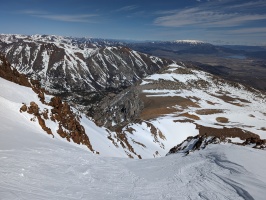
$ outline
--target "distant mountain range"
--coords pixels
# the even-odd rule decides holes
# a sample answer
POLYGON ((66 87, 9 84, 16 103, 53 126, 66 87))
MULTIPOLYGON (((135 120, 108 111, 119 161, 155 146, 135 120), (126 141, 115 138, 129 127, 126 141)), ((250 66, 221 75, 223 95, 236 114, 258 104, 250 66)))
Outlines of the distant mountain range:
POLYGON ((120 46, 119 42, 105 40, 84 38, 74 38, 57 36, 39 35, 28 36, 20 35, 0 35, 0 51, 4 53, 6 57, 19 72, 26 74, 32 78, 40 80, 43 87, 47 90, 58 93, 85 90, 89 92, 112 88, 116 89, 130 86, 135 82, 146 76, 173 62, 171 60, 163 59, 156 57, 147 55, 130 49, 124 46, 120 46))

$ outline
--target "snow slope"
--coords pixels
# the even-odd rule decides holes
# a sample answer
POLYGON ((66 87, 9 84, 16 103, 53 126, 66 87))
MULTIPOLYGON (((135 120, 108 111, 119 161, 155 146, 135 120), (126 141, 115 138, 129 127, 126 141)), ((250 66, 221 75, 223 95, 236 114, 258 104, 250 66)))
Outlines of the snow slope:
POLYGON ((98 156, 59 140, 55 140, 37 132, 37 129, 25 128, 25 124, 19 123, 12 127, 13 131, 8 131, 8 126, 1 129, 0 152, 0 195, 1 199, 15 200, 20 199, 54 199, 58 200, 79 199, 168 199, 207 199, 211 200, 220 199, 230 200, 251 199, 261 200, 265 199, 266 181, 266 175, 265 161, 266 151, 257 150, 249 148, 226 144, 208 146, 205 150, 196 152, 185 157, 180 153, 157 159, 137 160, 118 158, 109 158, 98 156), (3 134, 3 130, 10 134, 3 134))

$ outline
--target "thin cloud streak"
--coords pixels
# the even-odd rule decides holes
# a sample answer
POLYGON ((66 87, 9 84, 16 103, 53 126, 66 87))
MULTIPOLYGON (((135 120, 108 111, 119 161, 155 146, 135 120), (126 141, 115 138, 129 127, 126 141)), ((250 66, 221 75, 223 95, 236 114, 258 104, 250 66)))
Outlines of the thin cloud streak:
POLYGON ((59 21, 70 22, 94 22, 90 19, 93 17, 98 16, 96 15, 34 15, 34 16, 47 19, 59 21))
POLYGON ((37 15, 44 15, 48 14, 48 12, 37 10, 23 10, 21 11, 16 12, 20 14, 37 15))
POLYGON ((234 33, 241 34, 252 34, 256 33, 254 34, 259 34, 261 33, 266 34, 266 27, 262 28, 245 28, 234 30, 227 31, 230 33, 236 34, 234 33))
POLYGON ((233 39, 235 40, 236 36, 238 39, 243 38, 248 38, 248 40, 255 40, 259 37, 265 38, 266 32, 266 28, 259 28, 253 27, 255 28, 238 28, 230 30, 210 30, 207 32, 206 33, 207 38, 211 38, 211 37, 215 36, 219 35, 219 37, 222 38, 233 39), (220 35, 219 34, 223 33, 220 35))
MULTIPOLYGON (((247 4, 248 3, 242 4, 234 5, 230 7, 225 6, 222 8, 217 2, 216 4, 212 3, 206 3, 201 6, 179 10, 174 10, 162 11, 155 13, 162 16, 158 17, 154 20, 154 24, 159 26, 170 27, 184 27, 189 26, 210 28, 211 27, 229 27, 240 26, 248 23, 252 21, 266 20, 266 14, 255 14, 252 12, 249 13, 245 12, 241 12, 236 9, 231 12, 231 8, 234 6, 242 7, 240 8, 251 6, 251 3, 247 4)), ((256 5, 261 5, 261 1, 256 3, 252 3, 253 7, 256 5)), ((221 5, 225 5, 223 2, 221 5)))
POLYGON ((113 11, 115 12, 122 12, 134 10, 139 7, 136 5, 128 5, 130 6, 125 6, 120 8, 116 10, 113 11))
POLYGON ((169 15, 164 16, 156 18, 154 22, 155 25, 170 27, 179 27, 191 25, 199 26, 212 27, 228 27, 239 26, 251 21, 262 20, 266 20, 266 15, 252 14, 244 14, 246 15, 235 13, 223 13, 212 11, 210 11, 200 10, 196 8, 194 8, 190 9, 184 10, 175 14, 169 15))
POLYGON ((244 9, 259 8, 266 7, 266 4, 264 0, 262 1, 256 1, 248 2, 240 4, 238 4, 230 6, 231 9, 244 9))
POLYGON ((21 11, 18 13, 29 15, 35 17, 41 18, 58 21, 71 22, 84 22, 82 23, 91 22, 95 22, 95 20, 90 19, 99 15, 91 14, 80 14, 74 15, 62 14, 58 15, 52 14, 49 13, 44 11, 30 10, 24 10, 26 11, 21 11))

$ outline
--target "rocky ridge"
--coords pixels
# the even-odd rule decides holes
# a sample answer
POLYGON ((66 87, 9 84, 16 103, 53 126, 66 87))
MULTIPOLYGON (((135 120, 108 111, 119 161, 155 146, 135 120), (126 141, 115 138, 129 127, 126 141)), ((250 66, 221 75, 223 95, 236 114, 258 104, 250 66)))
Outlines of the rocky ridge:
POLYGON ((63 37, 59 36, 37 35, 28 36, 22 35, 2 35, 0 37, 0 49, 5 55, 8 61, 20 72, 34 79, 39 80, 42 86, 48 91, 55 93, 74 92, 78 93, 111 90, 118 90, 129 86, 144 77, 155 72, 173 62, 172 61, 137 52, 124 46, 120 46, 121 43, 96 39, 63 37))

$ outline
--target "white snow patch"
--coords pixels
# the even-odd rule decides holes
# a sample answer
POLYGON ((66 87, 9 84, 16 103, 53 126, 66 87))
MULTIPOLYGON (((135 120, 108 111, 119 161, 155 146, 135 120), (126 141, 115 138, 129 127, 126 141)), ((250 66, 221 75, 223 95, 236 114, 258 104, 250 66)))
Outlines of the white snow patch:
POLYGON ((236 143, 242 143, 246 140, 242 140, 238 137, 234 137, 236 138, 226 138, 229 139, 233 142, 236 143))

